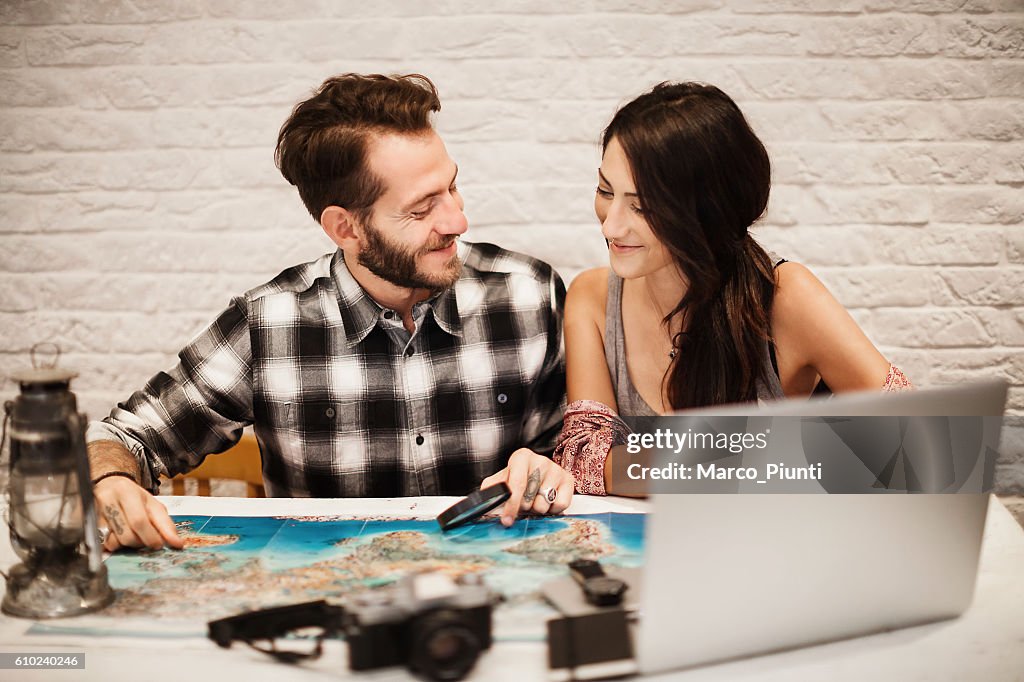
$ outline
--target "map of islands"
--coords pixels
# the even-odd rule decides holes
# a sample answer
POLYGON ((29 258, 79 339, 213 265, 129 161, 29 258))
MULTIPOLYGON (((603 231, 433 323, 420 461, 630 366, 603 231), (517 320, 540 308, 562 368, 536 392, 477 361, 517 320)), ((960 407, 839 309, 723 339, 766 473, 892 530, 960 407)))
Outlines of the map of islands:
POLYGON ((184 551, 165 550, 115 554, 105 562, 118 599, 110 607, 75 624, 74 630, 82 635, 205 636, 207 621, 255 609, 320 599, 341 600, 355 592, 389 584, 411 571, 440 570, 454 577, 474 572, 505 598, 495 611, 494 632, 498 640, 539 640, 544 638, 544 624, 555 612, 540 599, 540 587, 545 581, 566 575, 566 564, 577 558, 594 558, 609 566, 638 567, 643 561, 644 514, 608 513, 593 515, 525 518, 506 529, 495 519, 488 519, 442 534, 434 520, 389 518, 174 516, 185 543, 184 551))

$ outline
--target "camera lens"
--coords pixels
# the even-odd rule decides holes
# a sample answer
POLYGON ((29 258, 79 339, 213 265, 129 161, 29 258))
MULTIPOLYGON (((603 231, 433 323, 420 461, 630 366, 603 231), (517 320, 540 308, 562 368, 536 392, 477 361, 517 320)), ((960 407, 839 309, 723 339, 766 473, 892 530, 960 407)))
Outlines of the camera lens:
POLYGON ((459 680, 464 678, 474 666, 480 652, 480 640, 459 614, 444 609, 422 615, 413 626, 413 646, 409 661, 409 666, 430 680, 459 680))

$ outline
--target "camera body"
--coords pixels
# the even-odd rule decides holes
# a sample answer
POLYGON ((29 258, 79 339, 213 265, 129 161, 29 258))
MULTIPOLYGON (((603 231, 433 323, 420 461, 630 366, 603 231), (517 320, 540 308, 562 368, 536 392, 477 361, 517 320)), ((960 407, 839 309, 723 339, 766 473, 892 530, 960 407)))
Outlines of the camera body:
POLYGON ((430 679, 441 680, 461 680, 472 668, 481 652, 490 648, 492 643, 492 609, 498 598, 477 576, 465 575, 457 582, 442 572, 410 574, 392 585, 353 596, 346 604, 345 634, 348 645, 350 669, 360 671, 405 664, 410 670, 430 679))
POLYGON ((554 681, 603 679, 638 674, 638 669, 633 648, 634 629, 637 623, 639 594, 642 590, 642 571, 638 568, 610 568, 607 575, 597 561, 579 560, 569 564, 569 575, 546 582, 541 587, 542 596, 561 614, 547 622, 549 679, 554 681))

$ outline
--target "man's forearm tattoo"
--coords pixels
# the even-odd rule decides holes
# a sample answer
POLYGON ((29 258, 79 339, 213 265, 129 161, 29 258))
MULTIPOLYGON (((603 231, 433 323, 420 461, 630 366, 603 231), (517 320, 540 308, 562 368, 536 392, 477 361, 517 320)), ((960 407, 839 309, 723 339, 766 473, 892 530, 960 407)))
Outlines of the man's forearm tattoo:
POLYGON ((120 514, 118 510, 110 505, 106 505, 103 511, 104 517, 113 529, 115 533, 119 535, 123 533, 123 526, 120 519, 120 514))
POLYGON ((523 498, 527 502, 533 502, 539 490, 541 479, 541 473, 540 469, 535 469, 530 472, 523 498))

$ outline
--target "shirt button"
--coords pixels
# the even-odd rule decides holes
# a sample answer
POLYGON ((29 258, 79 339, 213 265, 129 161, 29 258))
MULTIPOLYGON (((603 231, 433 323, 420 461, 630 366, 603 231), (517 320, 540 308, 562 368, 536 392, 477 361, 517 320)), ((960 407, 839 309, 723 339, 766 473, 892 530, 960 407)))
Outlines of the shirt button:
POLYGON ((500 393, 497 397, 497 401, 501 404, 505 404, 508 400, 508 396, 504 393, 500 393))
POLYGON ((423 444, 425 439, 424 438, 420 433, 418 436, 417 434, 415 441, 417 445, 421 445, 423 444))
POLYGON ((384 318, 389 320, 394 318, 394 312, 390 310, 385 310, 383 314, 384 318))
POLYGON ((407 357, 411 357, 414 353, 414 349, 412 347, 408 347, 405 352, 405 356, 407 357))
POLYGON ((333 418, 336 414, 334 409, 332 408, 327 408, 325 411, 325 416, 329 418, 333 418))

